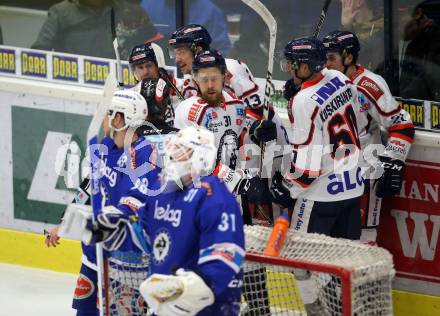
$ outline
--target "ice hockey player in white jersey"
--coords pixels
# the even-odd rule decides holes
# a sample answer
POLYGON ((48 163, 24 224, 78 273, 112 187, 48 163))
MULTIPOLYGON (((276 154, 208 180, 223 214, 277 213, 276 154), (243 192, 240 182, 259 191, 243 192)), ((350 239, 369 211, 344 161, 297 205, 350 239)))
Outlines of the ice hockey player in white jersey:
MULTIPOLYGON (((207 30, 202 25, 194 24, 189 24, 177 29, 171 36, 169 40, 169 44, 171 48, 171 52, 177 65, 181 71, 186 76, 181 88, 183 95, 187 98, 191 96, 197 95, 198 91, 197 86, 191 78, 192 70, 192 62, 195 56, 198 52, 210 49, 211 37, 207 30)), ((262 105, 263 100, 258 92, 259 88, 255 81, 253 76, 246 64, 238 60, 226 58, 225 60, 227 71, 225 74, 225 90, 233 93, 238 98, 244 101, 246 107, 251 107, 256 108, 262 105)))
MULTIPOLYGON (((129 66, 131 71, 138 83, 133 89, 138 92, 141 92, 142 85, 142 81, 147 80, 151 80, 166 79, 176 85, 176 80, 172 75, 168 74, 166 70, 160 66, 152 43, 146 43, 134 46, 129 58, 129 66)), ((165 115, 165 120, 168 125, 173 126, 174 122, 174 111, 180 102, 181 101, 175 91, 170 87, 168 87, 170 95, 170 99, 167 99, 168 103, 165 115)))
POLYGON ((192 63, 193 75, 200 90, 200 96, 193 96, 181 103, 176 111, 175 127, 180 128, 197 125, 205 127, 214 133, 217 149, 217 166, 214 173, 224 180, 231 192, 255 196, 261 198, 261 182, 252 180, 245 175, 243 170, 237 170, 241 158, 239 150, 241 137, 246 117, 243 102, 230 93, 223 89, 225 80, 226 68, 225 61, 222 55, 213 49, 197 53, 192 63))
POLYGON ((293 40, 286 45, 284 52, 289 72, 302 82, 301 89, 290 101, 288 110, 292 128, 293 161, 290 170, 283 175, 277 174, 272 180, 271 190, 275 201, 287 207, 295 203, 291 227, 296 230, 321 233, 331 236, 357 240, 360 235, 360 198, 364 189, 364 182, 358 162, 360 147, 357 122, 359 117, 359 107, 356 88, 343 73, 333 70, 323 71, 326 56, 323 43, 314 38, 301 38, 293 40))
POLYGON ((373 144, 382 144, 380 128, 386 130, 388 134, 385 150, 378 154, 383 173, 378 180, 376 174, 365 175, 372 180, 366 182, 365 194, 362 201, 363 218, 362 222, 363 226, 361 240, 365 242, 375 243, 379 221, 382 197, 391 196, 400 192, 402 184, 402 174, 407 156, 414 138, 414 128, 409 113, 402 109, 392 95, 384 79, 380 76, 356 64, 360 49, 359 41, 354 33, 346 31, 333 31, 323 38, 323 42, 327 52, 327 68, 340 71, 349 77, 357 87, 361 104, 360 116, 364 116, 365 124, 359 129, 362 148, 367 152, 367 146, 373 144))
MULTIPOLYGON (((287 144, 286 134, 281 123, 281 120, 276 112, 271 109, 270 114, 271 119, 265 122, 254 123, 257 120, 261 121, 262 113, 263 97, 259 92, 259 88, 255 81, 253 76, 246 64, 238 60, 226 58, 225 60, 226 68, 224 84, 224 90, 244 103, 246 112, 246 124, 243 136, 243 145, 249 146, 249 144, 265 142, 275 139, 278 134, 277 144, 282 146, 287 144), (259 135, 250 135, 249 131, 255 131, 259 131, 259 135)), ((196 54, 210 48, 211 41, 211 37, 208 32, 202 25, 194 24, 190 24, 177 29, 171 36, 169 43, 177 65, 185 77, 179 88, 186 98, 200 94, 200 88, 192 75, 192 63, 196 54)), ((253 150, 254 155, 247 155, 246 161, 246 165, 242 167, 243 171, 232 172, 231 169, 220 172, 224 179, 232 179, 227 185, 232 189, 236 188, 238 183, 242 178, 242 173, 246 173, 247 179, 258 172, 248 173, 249 169, 244 168, 258 168, 260 158, 258 150, 253 150)), ((274 170, 270 167, 269 174, 274 170)))

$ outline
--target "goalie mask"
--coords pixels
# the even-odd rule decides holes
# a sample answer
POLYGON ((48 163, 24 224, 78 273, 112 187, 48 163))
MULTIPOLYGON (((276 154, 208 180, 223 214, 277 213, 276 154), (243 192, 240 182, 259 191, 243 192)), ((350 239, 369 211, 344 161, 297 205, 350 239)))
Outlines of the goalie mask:
POLYGON ((214 134, 209 130, 198 127, 191 126, 183 129, 174 135, 167 143, 165 147, 164 172, 164 182, 173 181, 182 188, 182 177, 191 175, 192 179, 196 179, 197 177, 211 175, 215 164, 217 151, 215 145, 215 141, 214 134))
POLYGON ((170 105, 170 94, 169 87, 163 79, 144 79, 141 83, 140 93, 145 99, 147 103, 148 107, 148 114, 150 118, 158 117, 163 119, 163 118, 168 106, 170 105))
POLYGON ((143 122, 147 119, 148 111, 147 104, 143 96, 139 93, 132 90, 119 90, 114 93, 111 103, 108 110, 109 122, 109 126, 112 131, 121 131, 131 127, 135 128, 143 124, 143 122), (124 117, 125 125, 119 128, 115 128, 112 124, 113 119, 115 118, 117 113, 121 113, 124 117))

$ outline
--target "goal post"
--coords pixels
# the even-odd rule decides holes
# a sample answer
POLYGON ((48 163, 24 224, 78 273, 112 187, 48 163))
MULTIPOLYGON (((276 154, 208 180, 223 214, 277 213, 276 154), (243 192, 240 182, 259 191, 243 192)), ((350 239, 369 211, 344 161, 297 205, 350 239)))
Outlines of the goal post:
POLYGON ((395 273, 391 254, 383 248, 366 245, 343 239, 339 239, 317 234, 312 234, 289 231, 279 257, 269 257, 263 255, 264 248, 271 232, 271 227, 255 226, 245 226, 245 232, 247 253, 244 268, 244 293, 245 299, 243 311, 243 315, 262 315, 262 311, 267 311, 268 315, 306 315, 305 294, 316 297, 314 308, 319 308, 315 315, 392 315, 392 292, 391 283, 395 273), (268 298, 264 304, 261 296, 265 291, 268 298), (245 293, 250 290, 257 292, 250 295, 245 293), (252 302, 253 298, 260 299, 258 303, 252 302), (250 302, 245 300, 251 298, 250 302))

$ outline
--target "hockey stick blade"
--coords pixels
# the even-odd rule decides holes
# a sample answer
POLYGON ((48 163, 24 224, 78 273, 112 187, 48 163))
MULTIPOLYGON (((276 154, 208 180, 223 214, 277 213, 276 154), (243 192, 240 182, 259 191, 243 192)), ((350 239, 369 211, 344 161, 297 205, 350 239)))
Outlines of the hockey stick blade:
POLYGON ((322 28, 322 26, 326 17, 329 6, 331 2, 331 0, 326 0, 324 4, 317 24, 315 28, 315 30, 313 34, 313 37, 317 38, 319 35, 322 28))

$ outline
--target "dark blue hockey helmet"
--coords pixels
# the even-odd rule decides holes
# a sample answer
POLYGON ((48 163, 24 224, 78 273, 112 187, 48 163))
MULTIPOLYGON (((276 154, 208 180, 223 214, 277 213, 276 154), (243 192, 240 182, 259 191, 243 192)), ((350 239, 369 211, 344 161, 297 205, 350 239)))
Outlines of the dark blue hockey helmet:
POLYGON ((150 42, 147 42, 147 43, 134 46, 130 55, 129 60, 129 64, 132 71, 134 70, 134 65, 142 64, 148 61, 151 61, 157 65, 159 65, 158 64, 154 50, 150 42))
POLYGON ((347 31, 341 31, 337 30, 330 33, 324 37, 323 42, 326 51, 337 51, 344 58, 350 54, 352 54, 355 60, 357 59, 360 49, 360 45, 359 41, 357 37, 354 33, 347 31))
POLYGON ((224 58, 217 50, 213 49, 209 50, 207 50, 197 53, 193 61, 192 66, 193 71, 196 72, 202 68, 217 67, 221 69, 222 73, 226 73, 226 63, 224 58))
POLYGON ((183 47, 181 46, 189 47, 195 53, 197 46, 201 46, 205 50, 209 49, 210 45, 212 41, 211 37, 207 30, 201 25, 195 24, 190 24, 179 28, 174 32, 173 32, 169 40, 169 44, 172 48, 183 47))
POLYGON ((322 70, 324 66, 326 59, 325 50, 323 45, 321 41, 313 37, 309 37, 305 38, 301 38, 295 39, 289 42, 285 47, 284 52, 284 56, 288 62, 294 63, 298 68, 300 63, 305 63, 310 67, 313 72, 318 72, 322 70))

